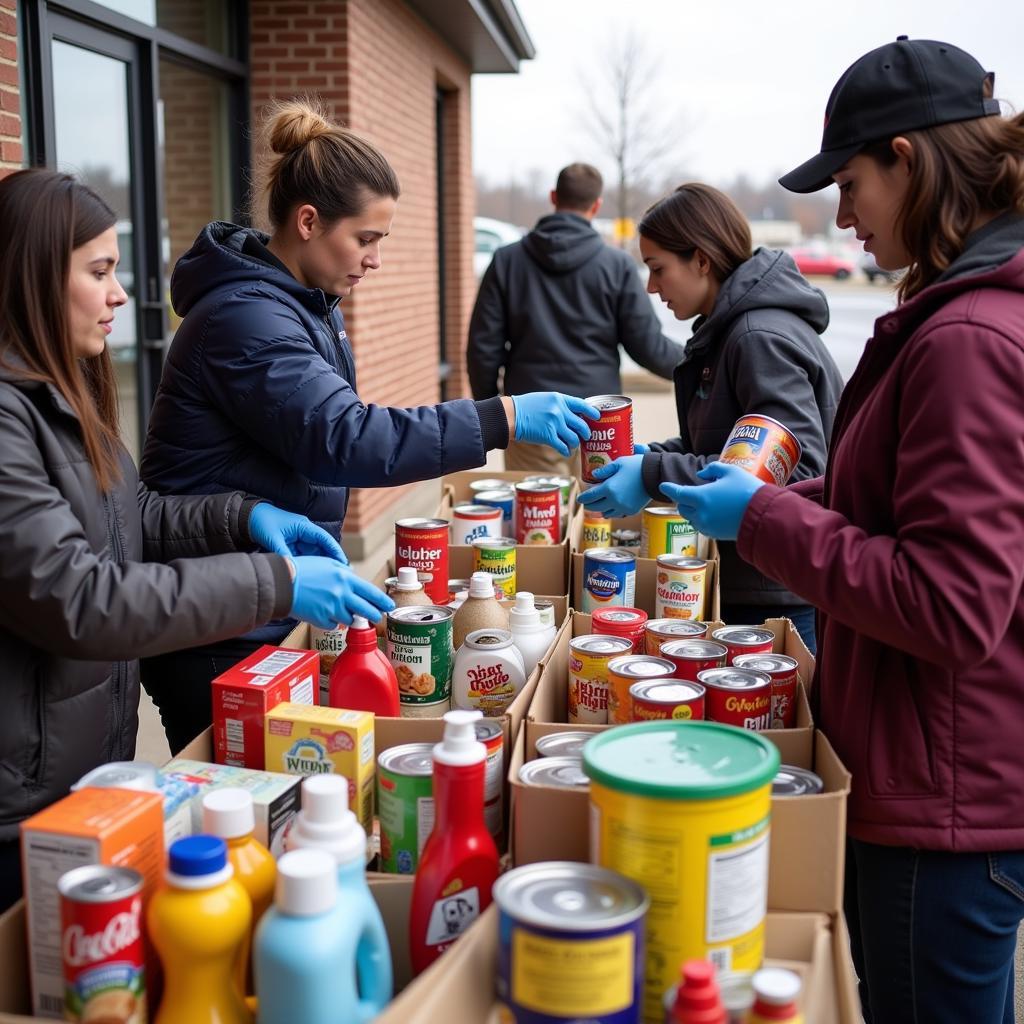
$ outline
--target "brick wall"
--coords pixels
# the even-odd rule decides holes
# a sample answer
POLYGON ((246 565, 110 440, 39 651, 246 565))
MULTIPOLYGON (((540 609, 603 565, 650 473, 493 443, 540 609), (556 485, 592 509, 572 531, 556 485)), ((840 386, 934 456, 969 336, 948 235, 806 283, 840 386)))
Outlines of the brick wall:
POLYGON ((23 159, 21 139, 21 128, 17 48, 16 0, 0 0, 0 177, 21 166, 23 159))

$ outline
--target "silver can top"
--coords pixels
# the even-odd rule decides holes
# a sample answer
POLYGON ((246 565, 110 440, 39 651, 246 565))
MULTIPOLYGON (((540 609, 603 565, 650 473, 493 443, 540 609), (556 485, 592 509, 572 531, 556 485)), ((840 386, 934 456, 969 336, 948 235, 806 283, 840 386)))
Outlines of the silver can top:
POLYGON ((518 774, 519 782, 525 785, 575 789, 589 789, 589 778, 584 774, 580 757, 544 757, 522 764, 518 774))
POLYGON ((380 753, 377 760, 380 769, 396 775, 418 777, 430 777, 433 773, 432 743, 409 743, 386 749, 380 753))
POLYGON ((592 737, 593 733, 581 731, 564 731, 548 734, 538 739, 535 744, 537 754, 541 757, 580 757, 583 745, 592 737))

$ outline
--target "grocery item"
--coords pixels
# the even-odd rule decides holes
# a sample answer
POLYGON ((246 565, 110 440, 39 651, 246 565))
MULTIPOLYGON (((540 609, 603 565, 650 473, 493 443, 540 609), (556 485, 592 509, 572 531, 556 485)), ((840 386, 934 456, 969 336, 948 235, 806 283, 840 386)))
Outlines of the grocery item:
POLYGON ((454 657, 453 634, 454 609, 434 605, 430 606, 410 606, 393 610, 387 615, 387 655, 396 672, 402 717, 440 717, 450 706, 451 681, 454 657))
POLYGON ((515 486, 515 538, 517 543, 527 545, 558 545, 562 538, 561 509, 561 489, 557 484, 523 481, 515 486))
POLYGON ((727 1012, 721 998, 713 964, 703 959, 693 959, 685 961, 680 972, 681 976, 679 984, 671 990, 665 1002, 665 1024, 729 1024, 727 1012))
POLYGON ((519 769, 518 780, 522 785, 537 786, 545 786, 570 789, 588 789, 589 781, 582 768, 580 756, 548 756, 525 762, 519 769))
POLYGON ((595 634, 574 637, 569 644, 567 708, 569 723, 604 724, 608 722, 608 663, 612 658, 633 652, 632 642, 627 637, 595 634))
POLYGON ((663 992, 675 981, 679 963, 691 958, 707 958, 724 970, 757 968, 761 963, 767 898, 770 786, 780 762, 776 746, 756 733, 704 721, 661 721, 629 725, 598 734, 584 747, 582 764, 590 779, 591 861, 626 875, 646 887, 652 903, 647 918, 647 957, 643 1020, 652 1024, 661 1020, 663 992))
POLYGON ((708 574, 708 563, 704 560, 683 555, 666 554, 658 556, 656 563, 655 614, 657 618, 674 618, 699 621, 705 617, 708 574))
POLYGON ((476 739, 484 745, 486 751, 485 772, 484 816, 486 825, 496 844, 500 844, 504 834, 503 811, 503 797, 505 776, 504 761, 504 734, 500 724, 493 720, 477 720, 474 727, 476 739))
POLYGON ((537 739, 535 743, 535 747, 538 757, 581 757, 582 746, 592 737, 593 733, 589 732, 568 730, 563 732, 550 733, 537 739))
POLYGON ((560 493, 560 533, 563 540, 567 533, 568 517, 571 501, 571 493, 574 480, 570 477, 558 475, 531 475, 524 478, 524 482, 537 483, 558 486, 560 493))
POLYGON ((513 642, 512 633, 506 629, 484 628, 470 632, 456 654, 452 685, 452 700, 454 707, 467 710, 477 710, 487 717, 500 717, 525 685, 526 675, 522 655, 513 642))
POLYGON ((644 650, 648 654, 660 655, 661 645, 672 640, 681 639, 701 639, 706 637, 708 628, 706 623, 695 620, 688 620, 672 618, 658 618, 646 621, 644 650))
POLYGON ((599 512, 585 508, 583 521, 581 550, 585 551, 594 548, 608 548, 612 546, 612 521, 599 512))
POLYGON ((708 720, 747 729, 758 730, 769 728, 771 719, 771 680, 766 674, 733 667, 718 667, 704 670, 698 673, 697 680, 706 688, 705 716, 708 720))
POLYGON ((772 715, 770 728, 793 728, 796 724, 796 708, 798 681, 798 664, 794 658, 784 655, 766 654, 739 654, 732 661, 734 667, 750 669, 768 674, 772 685, 772 715))
POLYGON ((799 976, 793 972, 782 968, 765 968, 754 973, 752 983, 754 998, 753 1006, 746 1020, 746 1024, 803 1024, 804 1018, 797 1007, 801 991, 801 982, 799 976))
POLYGON ((356 615, 348 630, 346 649, 337 658, 329 678, 329 703, 330 707, 366 711, 386 717, 398 717, 400 713, 399 687, 396 672, 390 660, 378 647, 376 630, 364 617, 356 615))
POLYGON ((461 647, 469 633, 483 628, 508 629, 508 612, 497 599, 493 578, 486 572, 474 572, 471 578, 471 585, 466 599, 455 612, 452 622, 453 643, 456 650, 461 647))
POLYGON ((649 900, 641 886, 613 872, 595 866, 568 862, 545 862, 518 867, 504 874, 494 886, 494 900, 500 910, 497 994, 511 1020, 542 1024, 563 1024, 568 1021, 626 1022, 638 1020, 644 964, 644 922, 649 900))
POLYGON ((458 545, 467 545, 482 537, 492 536, 497 538, 503 534, 503 514, 501 508, 482 503, 462 503, 454 506, 451 524, 451 543, 458 545))
POLYGON ((432 790, 432 745, 428 743, 409 743, 390 748, 381 752, 377 759, 377 805, 380 830, 381 870, 388 873, 411 874, 415 871, 423 846, 433 827, 434 809, 432 790))
POLYGON ((596 482, 593 471, 621 457, 632 455, 634 451, 633 434, 633 412, 632 401, 627 397, 619 395, 602 395, 588 397, 585 402, 601 411, 600 419, 594 420, 584 417, 591 430, 590 438, 581 441, 580 448, 582 479, 590 484, 596 482))
POLYGON ((540 660, 547 652, 556 637, 556 629, 554 624, 546 625, 541 622, 540 611, 534 606, 534 595, 527 591, 519 591, 515 596, 514 606, 509 610, 509 627, 513 643, 519 651, 523 660, 525 673, 528 678, 540 660))
POLYGON ((595 609, 592 615, 592 629, 594 633, 622 636, 631 641, 634 653, 645 653, 644 644, 645 629, 648 618, 647 613, 641 609, 612 606, 595 609))
POLYGON ((538 611, 542 625, 555 627, 557 632, 558 625, 555 614, 555 608, 553 600, 534 596, 533 602, 535 607, 538 611))
POLYGON ((689 521, 679 514, 675 506, 646 506, 642 511, 640 551, 641 557, 656 559, 662 554, 698 557, 698 535, 696 529, 689 521))
POLYGON ((701 684, 689 681, 669 678, 635 683, 630 687, 630 721, 704 719, 705 690, 701 684))
POLYGON ((635 602, 636 559, 633 554, 621 548, 589 549, 584 555, 582 589, 582 611, 592 612, 599 608, 612 606, 633 607, 635 602))
POLYGON ((820 776, 809 769, 802 768, 797 766, 782 764, 772 783, 772 797, 814 795, 824 792, 824 783, 820 776))
POLYGON ((640 553, 641 537, 640 531, 621 528, 612 531, 612 539, 611 546, 624 548, 638 557, 640 553))
POLYGON ((508 536, 514 531, 514 517, 515 493, 511 485, 507 483, 499 488, 476 490, 474 494, 474 500, 477 504, 486 505, 501 509, 502 513, 502 524, 501 535, 508 536))
POLYGON ((733 665, 735 657, 744 654, 768 654, 772 652, 775 639, 774 631, 766 628, 738 625, 719 628, 712 633, 712 639, 724 645, 727 649, 727 665, 733 665))
POLYGON ((766 482, 781 487, 785 485, 800 460, 802 449, 799 441, 791 431, 775 419, 761 415, 746 415, 737 420, 719 457, 719 461, 737 465, 766 482))
POLYGON ((512 484, 510 480, 498 478, 485 478, 470 481, 468 486, 474 501, 479 500, 479 492, 493 490, 502 490, 511 489, 512 484))
POLYGON ((516 543, 513 537, 484 537, 473 542, 473 572, 484 572, 490 575, 495 586, 500 587, 506 597, 513 598, 516 592, 516 568, 517 562, 516 543))
POLYGON ((449 551, 449 522, 443 519, 405 518, 395 522, 395 566, 398 571, 404 566, 413 567, 418 573, 429 574, 431 578, 423 583, 430 603, 441 606, 447 602, 447 591, 449 551))
POLYGON ((675 668, 674 674, 680 678, 696 681, 700 672, 712 668, 724 667, 726 663, 727 649, 724 644, 704 639, 678 639, 661 644, 660 656, 666 658, 674 664, 675 668))
POLYGON ((662 657, 656 657, 644 654, 630 654, 612 658, 608 663, 608 724, 624 724, 630 721, 631 709, 630 689, 633 684, 658 678, 670 678, 675 676, 675 667, 672 661, 662 657))
MULTIPOLYGON (((396 608, 411 606, 424 606, 432 603, 425 590, 425 584, 431 581, 432 574, 419 572, 410 566, 402 566, 394 577, 388 577, 385 581, 385 590, 394 603, 396 608)), ((379 638, 386 638, 387 615, 382 615, 376 624, 376 632, 379 638)), ((329 698, 321 701, 324 705, 329 703, 329 698)), ((451 581, 449 581, 449 596, 451 593, 451 581)))
POLYGON ((331 629, 323 629, 309 624, 309 645, 311 649, 317 652, 319 656, 320 688, 320 698, 317 703, 324 704, 328 703, 327 681, 331 670, 338 655, 344 650, 347 627, 343 625, 339 625, 331 629))

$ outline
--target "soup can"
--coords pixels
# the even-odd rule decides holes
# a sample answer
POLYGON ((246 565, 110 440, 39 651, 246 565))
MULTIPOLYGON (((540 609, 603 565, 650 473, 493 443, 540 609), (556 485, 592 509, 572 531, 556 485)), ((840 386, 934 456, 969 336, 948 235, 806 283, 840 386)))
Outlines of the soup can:
POLYGON ((656 562, 655 607, 656 617, 702 620, 705 616, 708 563, 704 560, 682 555, 659 555, 656 562))
POLYGON ((771 720, 771 680, 767 674, 733 667, 707 669, 700 672, 697 680, 706 688, 705 717, 709 720, 750 730, 761 730, 769 728, 771 720))
POLYGON ((581 550, 585 551, 590 549, 611 547, 612 541, 612 522, 601 513, 585 509, 584 514, 582 533, 582 543, 581 550))
POLYGON ((632 553, 616 548, 591 549, 584 553, 582 589, 582 611, 591 613, 600 608, 614 606, 633 607, 635 602, 636 558, 632 553))
POLYGON ((513 599, 517 588, 517 551, 515 539, 508 537, 485 537, 476 539, 472 544, 473 550, 473 572, 488 572, 496 585, 508 599, 513 599))
POLYGON ((707 637, 707 626, 704 622, 671 618, 658 618, 648 621, 645 625, 645 653, 652 654, 657 656, 661 655, 661 645, 672 640, 681 639, 702 639, 707 637))
POLYGON ((712 668, 724 667, 726 663, 727 649, 723 644, 703 639, 678 639, 662 644, 659 654, 673 663, 675 670, 672 674, 680 678, 696 681, 700 672, 712 668))
POLYGON ((768 674, 772 685, 772 711, 771 728, 793 728, 796 723, 796 709, 798 678, 798 665, 795 659, 788 656, 768 653, 766 654, 744 654, 736 656, 733 661, 734 667, 754 670, 768 674))
POLYGON ((630 398, 619 395, 590 396, 584 401, 600 410, 600 419, 596 420, 583 417, 591 429, 591 437, 580 444, 582 479, 589 483, 597 483, 593 474, 596 469, 609 464, 621 456, 633 455, 633 405, 630 398))
POLYGON ((590 732, 568 730, 545 735, 536 740, 535 747, 538 757, 580 757, 583 745, 595 734, 590 732))
POLYGON ((571 724, 604 724, 608 722, 608 663, 611 659, 633 651, 631 641, 624 637, 591 634, 576 637, 570 640, 568 666, 568 692, 567 696, 568 720, 571 724))
POLYGON ((639 557, 640 552, 641 536, 639 531, 627 529, 618 529, 612 531, 612 538, 611 547, 622 548, 631 552, 639 557))
POLYGON ((501 534, 507 536, 512 534, 514 530, 514 512, 515 494, 511 486, 507 485, 499 489, 489 489, 474 491, 474 503, 499 508, 502 513, 502 527, 501 534))
POLYGON ((702 720, 704 716, 705 689, 701 684, 687 680, 669 678, 635 683, 630 689, 630 720, 634 722, 653 720, 702 720))
POLYGON ((515 485, 515 538, 517 543, 527 545, 558 545, 561 540, 561 490, 556 484, 525 481, 515 485))
POLYGON ((503 529, 503 514, 501 509, 487 504, 456 504, 452 510, 451 533, 452 544, 463 545, 472 544, 477 538, 501 536, 503 529))
POLYGON ((664 658, 641 654, 630 654, 612 658, 608 664, 608 724, 623 724, 629 722, 631 710, 630 689, 633 684, 658 678, 668 678, 675 675, 675 667, 672 662, 664 658))
POLYGON ((633 653, 647 653, 644 648, 644 634, 648 616, 642 609, 621 607, 597 608, 592 614, 592 628, 594 633, 622 636, 630 640, 633 645, 633 653))
POLYGON ((711 638, 727 647, 727 664, 732 665, 736 657, 745 654, 767 654, 772 653, 775 640, 774 632, 765 628, 746 626, 725 626, 714 631, 711 638))
POLYGON ((737 465, 766 482, 783 488, 800 460, 802 449, 799 441, 791 431, 777 420, 761 415, 746 415, 737 420, 718 460, 737 465))
POLYGON ((614 872, 593 865, 570 862, 541 862, 509 870, 494 884, 493 897, 499 912, 497 994, 504 1006, 502 1019, 532 1024, 566 1024, 571 1021, 611 1024, 635 1024, 639 1019, 644 969, 644 926, 649 900, 642 886, 614 872))
POLYGON ((698 535, 694 526, 677 512, 676 508, 669 506, 648 506, 643 509, 641 524, 641 557, 654 559, 661 555, 682 555, 696 558, 698 554, 698 535))
POLYGON ((796 796, 821 794, 824 790, 824 783, 820 776, 808 769, 790 765, 782 764, 779 769, 773 781, 772 790, 772 796, 796 796))
POLYGON ((573 481, 571 477, 560 475, 536 475, 527 477, 526 481, 558 486, 560 493, 560 511, 561 533, 563 539, 566 534, 573 481))
POLYGON ((410 743, 382 750, 377 759, 377 808, 379 817, 381 870, 388 873, 413 874, 418 866, 420 853, 434 826, 434 804, 432 786, 433 761, 432 757, 433 745, 429 743, 410 743))
POLYGON ((518 780, 522 785, 537 786, 545 786, 563 789, 588 789, 589 779, 583 771, 580 756, 560 757, 548 756, 526 762, 519 768, 518 780))
POLYGON ((758 969, 764 956, 764 924, 767 904, 770 789, 781 760, 776 746, 758 734, 704 721, 657 721, 629 725, 597 734, 583 749, 582 764, 590 780, 591 860, 636 880, 649 894, 643 1021, 659 1022, 664 991, 678 979, 679 964, 690 958, 708 959, 724 970, 758 969))
POLYGON ((387 614, 387 654, 397 674, 402 717, 441 717, 450 707, 451 685, 454 661, 453 628, 454 609, 446 606, 424 606, 411 605, 396 608, 387 614))
POLYGON ((473 501, 477 501, 479 492, 483 491, 500 490, 510 490, 513 486, 510 480, 498 478, 484 478, 469 482, 469 489, 473 497, 473 501))
POLYGON ((449 525, 445 519, 405 518, 397 521, 395 525, 395 571, 404 566, 411 566, 419 572, 430 574, 430 580, 424 580, 424 588, 428 597, 435 605, 444 605, 448 599, 448 571, 449 525))

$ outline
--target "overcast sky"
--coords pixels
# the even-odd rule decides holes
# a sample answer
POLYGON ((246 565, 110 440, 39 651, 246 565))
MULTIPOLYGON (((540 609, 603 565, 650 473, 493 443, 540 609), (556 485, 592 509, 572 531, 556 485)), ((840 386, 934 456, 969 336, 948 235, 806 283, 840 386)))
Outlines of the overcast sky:
POLYGON ((608 40, 632 27, 640 33, 665 67, 654 93, 656 105, 681 123, 678 156, 665 171, 722 185, 743 171, 758 183, 791 168, 819 150, 824 105, 837 78, 859 56, 901 34, 947 41, 964 48, 995 74, 996 96, 1024 110, 1024 2, 1020 0, 865 0, 821 4, 784 0, 514 0, 537 51, 535 59, 522 62, 518 75, 476 75, 473 79, 473 154, 476 173, 492 181, 526 180, 532 168, 541 171, 547 188, 560 167, 576 159, 590 160, 608 174, 611 166, 579 122, 585 103, 582 76, 600 80, 601 55, 608 52, 608 40))

